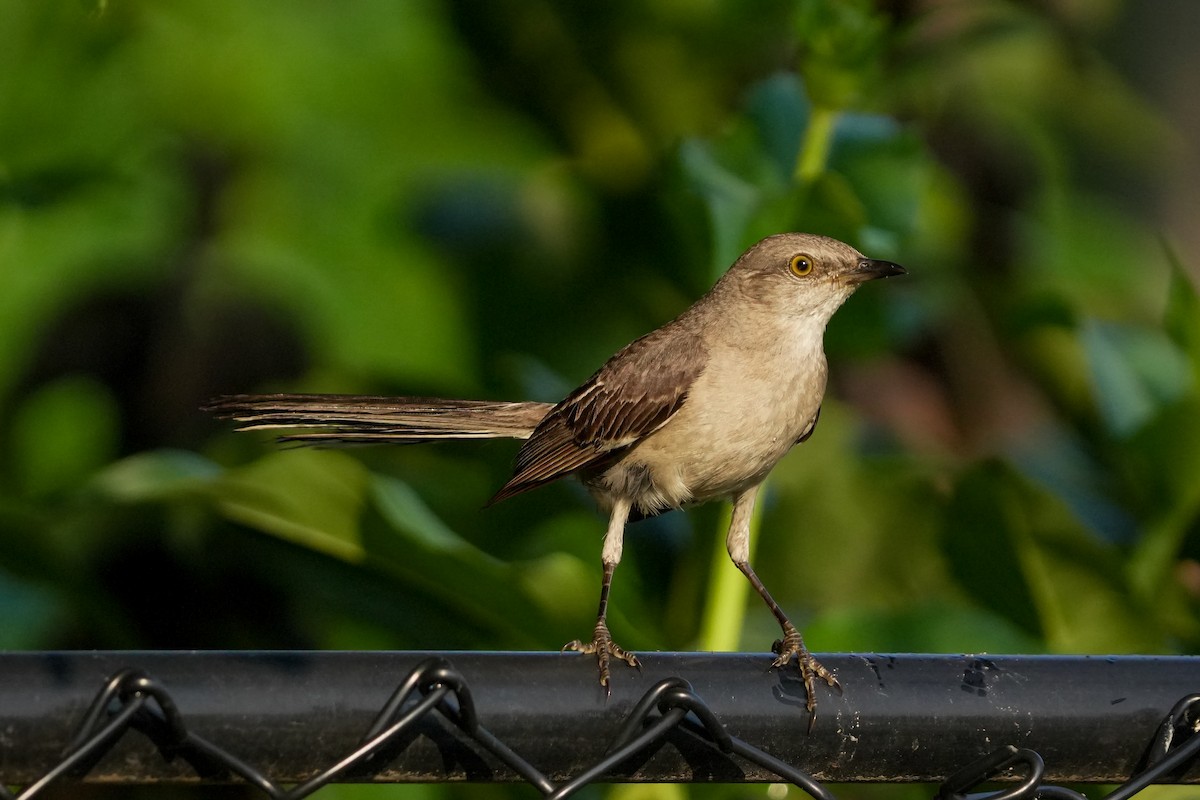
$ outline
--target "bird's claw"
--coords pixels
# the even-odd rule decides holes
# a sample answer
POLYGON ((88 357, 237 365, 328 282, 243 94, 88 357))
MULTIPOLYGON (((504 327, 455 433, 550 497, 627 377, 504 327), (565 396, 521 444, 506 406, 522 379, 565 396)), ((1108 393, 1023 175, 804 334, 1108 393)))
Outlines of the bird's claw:
POLYGON ((607 696, 611 694, 609 665, 612 658, 621 660, 630 666, 640 669, 641 665, 635 654, 625 650, 614 642, 603 619, 600 619, 594 629, 592 641, 586 643, 578 639, 572 641, 563 646, 561 653, 570 650, 586 654, 595 654, 599 669, 599 681, 607 696))
POLYGON ((806 691, 806 706, 810 716, 809 728, 810 732, 815 721, 815 710, 816 706, 814 677, 818 677, 841 695, 842 688, 834 673, 819 662, 807 649, 798 630, 789 623, 783 627, 784 638, 773 643, 772 650, 776 655, 771 668, 782 668, 788 666, 794 656, 797 660, 797 665, 806 691))

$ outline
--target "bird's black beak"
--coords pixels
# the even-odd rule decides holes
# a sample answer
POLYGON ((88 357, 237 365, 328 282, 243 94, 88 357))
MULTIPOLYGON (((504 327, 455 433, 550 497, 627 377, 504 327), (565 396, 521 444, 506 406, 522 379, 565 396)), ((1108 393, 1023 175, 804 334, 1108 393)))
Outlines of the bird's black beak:
POLYGON ((907 269, 895 263, 883 260, 865 258, 859 260, 853 268, 843 275, 848 282, 859 283, 871 280, 907 274, 907 269))

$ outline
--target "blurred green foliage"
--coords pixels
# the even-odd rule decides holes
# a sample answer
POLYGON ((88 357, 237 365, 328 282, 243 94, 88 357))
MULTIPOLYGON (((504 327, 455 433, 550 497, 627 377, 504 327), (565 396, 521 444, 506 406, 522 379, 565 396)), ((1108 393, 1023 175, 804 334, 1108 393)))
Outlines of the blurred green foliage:
MULTIPOLYGON (((197 406, 217 392, 288 390, 558 399, 620 346, 683 310, 751 241, 780 229, 823 232, 910 267, 906 280, 866 288, 837 315, 826 338, 834 377, 819 431, 774 472, 761 516, 758 570, 817 650, 1196 653, 1200 630, 1200 304, 1196 291, 1196 148, 1183 113, 1198 60, 1187 36, 1200 16, 1189 2, 976 2, 785 0, 589 4, 543 1, 360 3, 0 2, 0 48, 0 604, 5 648, 557 648, 592 624, 602 526, 580 488, 566 482, 485 510, 480 506, 507 475, 513 443, 332 452, 286 450, 204 418, 197 406)), ((617 640, 636 649, 731 646, 765 651, 778 630, 724 559, 720 508, 703 508, 634 526, 616 583, 610 622, 617 640)), ((464 789, 330 789, 321 796, 456 795, 464 789)), ((694 794, 762 794, 709 787, 694 794)))

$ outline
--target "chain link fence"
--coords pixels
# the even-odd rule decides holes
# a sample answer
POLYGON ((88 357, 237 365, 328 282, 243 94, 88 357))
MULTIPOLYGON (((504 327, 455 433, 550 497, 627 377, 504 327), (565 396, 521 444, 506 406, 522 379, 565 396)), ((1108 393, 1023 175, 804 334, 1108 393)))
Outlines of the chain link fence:
POLYGON ((597 781, 784 781, 821 800, 835 797, 826 783, 850 781, 940 781, 938 800, 1085 797, 1055 782, 1119 783, 1104 796, 1109 800, 1127 799, 1152 783, 1200 781, 1200 658, 1117 658, 876 655, 821 656, 838 670, 845 693, 820 696, 816 723, 810 734, 798 678, 765 669, 768 658, 750 654, 648 654, 642 672, 619 672, 611 699, 598 689, 590 659, 536 653, 37 653, 0 655, 0 782, 0 798, 34 798, 55 782, 73 780, 246 782, 272 798, 302 799, 335 781, 525 781, 545 797, 564 798, 597 781), (1003 780, 1004 787, 981 793, 982 783, 1003 780))

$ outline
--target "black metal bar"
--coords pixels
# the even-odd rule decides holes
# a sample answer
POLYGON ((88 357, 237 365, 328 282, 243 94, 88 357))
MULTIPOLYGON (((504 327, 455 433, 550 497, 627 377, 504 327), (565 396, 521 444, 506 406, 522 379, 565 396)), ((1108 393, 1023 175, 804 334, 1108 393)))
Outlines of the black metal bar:
MULTIPOLYGON (((0 781, 29 784, 57 766, 105 680, 123 669, 139 670, 167 692, 186 728, 279 782, 304 782, 357 749, 391 694, 417 664, 434 655, 448 658, 468 684, 478 724, 554 782, 569 780, 603 759, 631 709, 648 689, 666 677, 684 677, 729 734, 825 781, 938 781, 1005 744, 1036 751, 1045 761, 1045 780, 1056 782, 1122 782, 1143 765, 1161 724, 1180 698, 1200 691, 1200 657, 1129 657, 822 655, 819 660, 837 672, 843 695, 818 689, 818 719, 810 736, 802 682, 794 671, 769 671, 770 654, 641 654, 642 670, 618 669, 607 702, 590 657, 552 653, 276 652, 66 652, 0 654, 0 781)), ((516 775, 444 717, 434 714, 423 719, 411 739, 376 754, 366 771, 347 774, 354 781, 519 780, 516 775)), ((617 766, 611 779, 655 781, 778 781, 777 775, 734 754, 725 754, 678 729, 652 752, 617 766)), ((88 774, 89 779, 131 782, 197 780, 196 770, 182 759, 166 760, 148 737, 130 732, 88 774)), ((1192 764, 1175 779, 1200 783, 1200 764, 1192 764)))

